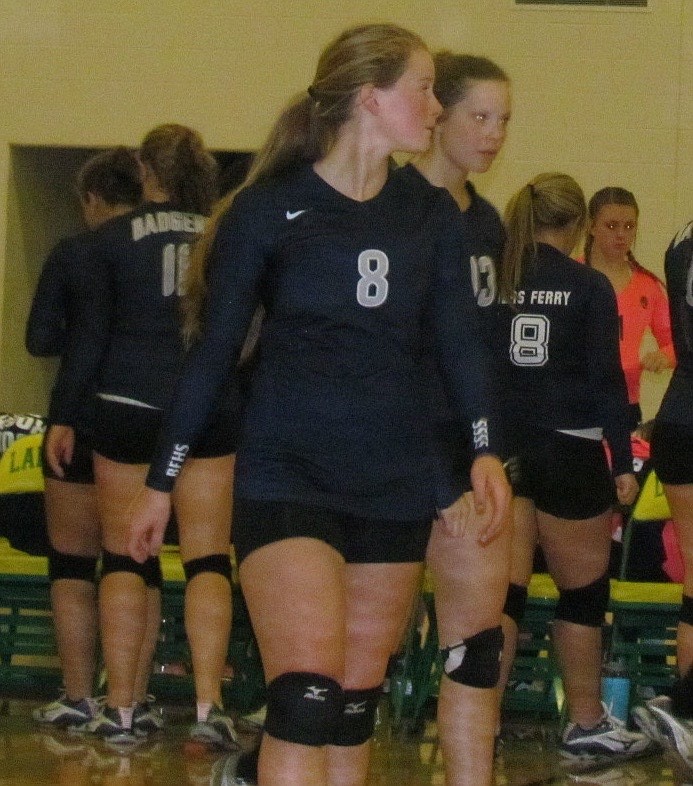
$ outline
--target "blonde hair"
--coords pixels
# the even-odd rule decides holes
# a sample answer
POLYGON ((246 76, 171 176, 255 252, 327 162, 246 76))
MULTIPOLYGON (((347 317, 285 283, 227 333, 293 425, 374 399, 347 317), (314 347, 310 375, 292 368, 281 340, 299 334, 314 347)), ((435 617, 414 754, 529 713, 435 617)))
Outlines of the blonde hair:
POLYGON ((368 24, 347 29, 323 50, 318 62, 313 82, 307 90, 295 96, 280 114, 263 145, 256 156, 244 182, 218 203, 202 234, 192 249, 182 305, 184 316, 184 334, 188 343, 201 333, 207 291, 206 282, 207 261, 221 220, 231 206, 238 191, 254 183, 268 180, 307 162, 314 162, 324 157, 331 148, 340 128, 351 116, 355 99, 362 87, 368 83, 384 89, 395 83, 405 70, 411 54, 427 47, 419 36, 399 26, 388 24, 368 24))
POLYGON ((583 192, 578 183, 570 176, 562 173, 544 173, 537 176, 512 196, 506 207, 504 218, 506 229, 506 239, 501 260, 499 287, 501 295, 506 302, 512 303, 517 289, 527 268, 534 263, 536 256, 536 232, 548 229, 563 229, 574 223, 579 230, 584 227, 587 209, 583 192))
POLYGON ((208 215, 217 196, 217 166, 215 158, 207 151, 199 133, 193 129, 177 124, 162 124, 149 131, 142 142, 139 152, 141 162, 150 167, 162 189, 169 195, 171 202, 184 211, 208 215))

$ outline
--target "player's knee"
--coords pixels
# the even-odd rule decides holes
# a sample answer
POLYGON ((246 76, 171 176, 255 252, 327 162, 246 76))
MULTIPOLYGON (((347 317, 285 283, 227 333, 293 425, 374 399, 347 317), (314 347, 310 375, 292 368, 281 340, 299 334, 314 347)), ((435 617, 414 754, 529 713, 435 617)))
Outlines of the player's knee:
POLYGON ((374 732, 376 715, 379 701, 382 694, 382 685, 373 688, 360 690, 344 690, 344 709, 342 717, 331 744, 341 746, 356 746, 367 742, 372 736, 374 732))
POLYGON ((112 573, 125 572, 134 574, 140 576, 148 587, 159 588, 162 586, 162 577, 160 564, 157 557, 150 557, 143 563, 139 563, 127 555, 123 555, 104 550, 102 557, 102 577, 112 573))
POLYGON ((519 626, 524 616, 528 594, 528 590, 526 586, 519 585, 511 582, 508 587, 503 613, 515 622, 519 626))
POLYGON ((286 672, 271 681, 267 689, 267 711, 265 723, 265 731, 274 737, 288 742, 311 746, 321 746, 332 744, 344 712, 344 691, 337 681, 321 674, 302 672, 286 672))
POLYGON ((449 679, 460 684, 480 688, 492 688, 497 685, 500 677, 500 664, 504 640, 504 636, 501 625, 478 632, 455 645, 441 650, 444 658, 444 670, 449 679))
POLYGON ((608 574, 604 574, 602 577, 585 586, 569 590, 561 589, 555 615, 555 619, 591 627, 601 627, 608 606, 610 594, 610 587, 608 574))
POLYGON ((216 573, 222 576, 231 582, 231 562, 229 554, 217 553, 185 561, 183 565, 186 581, 189 582, 196 576, 202 573, 216 573))
POLYGON ((98 559, 95 557, 86 557, 59 551, 51 546, 49 548, 48 561, 49 581, 53 582, 60 579, 67 579, 80 580, 95 583, 96 579, 96 571, 98 559))
POLYGON ((679 621, 685 624, 693 626, 693 597, 684 594, 682 598, 682 602, 679 614, 679 621))

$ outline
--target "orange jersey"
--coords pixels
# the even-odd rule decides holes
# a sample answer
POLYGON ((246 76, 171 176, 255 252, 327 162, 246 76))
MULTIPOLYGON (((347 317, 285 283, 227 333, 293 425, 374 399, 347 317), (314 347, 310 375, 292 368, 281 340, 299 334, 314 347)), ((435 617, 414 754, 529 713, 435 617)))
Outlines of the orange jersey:
POLYGON ((672 366, 676 363, 673 345, 667 296, 662 283, 652 274, 638 267, 634 267, 630 282, 617 296, 620 330, 620 355, 628 390, 629 403, 639 402, 641 370, 640 349, 645 332, 649 328, 657 342, 660 350, 666 354, 672 366))

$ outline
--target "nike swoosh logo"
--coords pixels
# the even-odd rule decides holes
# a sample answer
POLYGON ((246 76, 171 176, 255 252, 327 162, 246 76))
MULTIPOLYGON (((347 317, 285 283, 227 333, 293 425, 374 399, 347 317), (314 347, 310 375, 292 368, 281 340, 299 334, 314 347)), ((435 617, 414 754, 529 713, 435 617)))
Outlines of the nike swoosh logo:
POLYGON ((286 211, 286 219, 289 220, 293 220, 306 211, 305 209, 301 209, 303 210, 293 211, 286 211))

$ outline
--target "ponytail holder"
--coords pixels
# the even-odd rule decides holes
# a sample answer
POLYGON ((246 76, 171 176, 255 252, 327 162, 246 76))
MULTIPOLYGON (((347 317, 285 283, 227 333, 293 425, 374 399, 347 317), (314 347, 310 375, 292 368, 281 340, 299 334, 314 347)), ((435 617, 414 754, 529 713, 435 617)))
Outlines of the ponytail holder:
POLYGON ((529 193, 532 200, 535 196, 535 188, 533 184, 529 183, 527 187, 528 187, 529 193))

